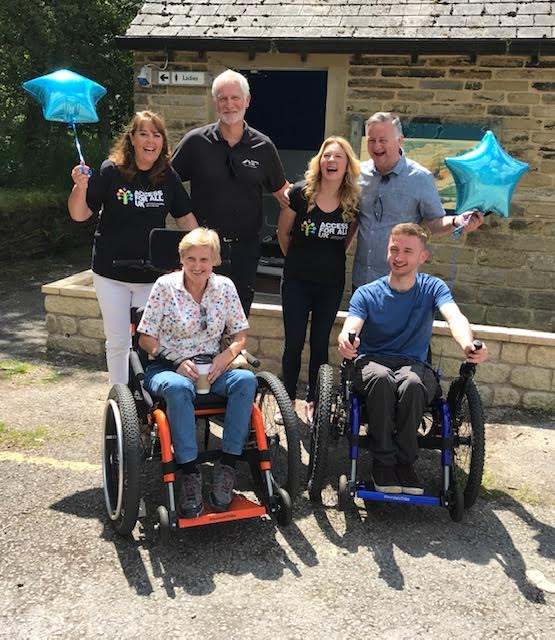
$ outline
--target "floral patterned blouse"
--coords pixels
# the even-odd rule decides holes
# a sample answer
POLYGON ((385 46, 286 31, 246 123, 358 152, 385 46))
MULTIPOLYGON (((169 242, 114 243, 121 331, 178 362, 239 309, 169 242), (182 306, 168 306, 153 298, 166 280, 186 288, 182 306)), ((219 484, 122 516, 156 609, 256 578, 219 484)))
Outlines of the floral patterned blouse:
POLYGON ((220 340, 224 332, 233 335, 250 327, 243 310, 234 284, 228 277, 215 274, 210 275, 200 304, 196 302, 184 286, 182 270, 161 276, 153 286, 137 331, 158 339, 161 347, 166 347, 187 358, 203 353, 216 354, 220 351, 220 340))

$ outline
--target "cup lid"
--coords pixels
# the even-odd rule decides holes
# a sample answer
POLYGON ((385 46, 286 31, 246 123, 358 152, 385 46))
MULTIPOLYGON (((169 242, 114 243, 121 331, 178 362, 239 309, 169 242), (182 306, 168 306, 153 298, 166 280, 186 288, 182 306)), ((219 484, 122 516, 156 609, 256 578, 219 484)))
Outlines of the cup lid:
POLYGON ((193 362, 196 364, 211 364, 213 360, 213 356, 209 354, 198 354, 193 357, 193 362))

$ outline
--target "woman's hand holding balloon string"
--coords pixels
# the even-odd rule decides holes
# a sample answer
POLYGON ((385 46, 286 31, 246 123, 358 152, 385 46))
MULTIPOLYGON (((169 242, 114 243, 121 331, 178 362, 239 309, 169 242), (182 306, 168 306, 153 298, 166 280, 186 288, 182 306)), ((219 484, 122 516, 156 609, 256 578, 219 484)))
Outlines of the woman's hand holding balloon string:
POLYGON ((90 174, 90 168, 85 164, 79 164, 72 169, 71 176, 74 183, 77 188, 78 189, 86 191, 88 185, 90 174))

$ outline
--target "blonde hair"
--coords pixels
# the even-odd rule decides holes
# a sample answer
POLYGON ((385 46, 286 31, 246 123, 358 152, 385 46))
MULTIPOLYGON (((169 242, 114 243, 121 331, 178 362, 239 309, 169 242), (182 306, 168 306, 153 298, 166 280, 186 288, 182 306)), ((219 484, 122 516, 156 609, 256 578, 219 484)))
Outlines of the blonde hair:
POLYGON ((400 223, 393 227, 390 233, 390 238, 401 235, 405 235, 419 238, 426 249, 427 243, 429 238, 428 234, 423 227, 415 223, 400 223))
POLYGON ((340 136, 332 136, 325 139, 320 148, 319 152, 309 161, 308 168, 305 174, 306 184, 303 190, 308 204, 308 211, 315 206, 315 199, 321 183, 321 174, 320 161, 327 147, 331 144, 336 143, 343 149, 347 158, 347 167, 339 191, 340 205, 343 211, 343 221, 350 222, 354 220, 358 212, 360 193, 360 187, 358 183, 358 178, 360 174, 360 163, 348 141, 340 136))
POLYGON ((213 266, 218 266, 221 264, 220 247, 220 241, 217 233, 213 230, 203 227, 199 227, 194 229, 185 235, 180 242, 178 247, 180 259, 184 258, 188 250, 194 247, 206 246, 210 248, 213 261, 213 266))
POLYGON ((170 153, 167 130, 163 118, 157 113, 145 110, 136 113, 116 141, 110 151, 109 157, 117 166, 120 172, 128 182, 132 182, 139 170, 135 160, 135 154, 131 136, 139 129, 143 122, 149 121, 162 136, 163 142, 160 154, 150 170, 149 175, 149 182, 154 185, 161 183, 170 165, 170 153))

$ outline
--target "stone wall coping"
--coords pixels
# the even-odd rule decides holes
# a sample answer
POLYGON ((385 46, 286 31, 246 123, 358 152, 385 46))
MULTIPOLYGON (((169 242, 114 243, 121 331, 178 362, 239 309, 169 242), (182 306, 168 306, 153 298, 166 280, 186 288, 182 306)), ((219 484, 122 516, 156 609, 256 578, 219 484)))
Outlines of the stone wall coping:
MULTIPOLYGON (((555 333, 538 331, 518 328, 472 324, 473 333, 477 339, 490 340, 538 345, 545 345, 555 347, 555 333)), ((282 309, 280 305, 253 303, 251 310, 251 315, 256 316, 277 317, 281 317, 282 313, 282 309)), ((434 321, 433 331, 434 335, 451 335, 448 325, 445 321, 439 321, 434 321)), ((337 315, 336 323, 343 320, 348 315, 346 311, 339 311, 337 315)))
POLYGON ((92 270, 90 269, 50 283, 44 284, 41 288, 42 293, 48 295, 58 295, 82 298, 96 299, 96 294, 92 285, 92 270))
MULTIPOLYGON (((555 347, 555 333, 518 328, 472 324, 473 333, 478 339, 537 345, 542 345, 555 347)), ((92 283, 92 272, 90 269, 51 283, 44 284, 41 289, 42 293, 49 295, 59 295, 95 299, 96 295, 92 283)), ((278 318, 282 317, 282 305, 255 303, 251 306, 251 315, 256 316, 278 318)), ((434 335, 451 335, 446 322, 435 320, 433 330, 434 335)), ((347 315, 347 311, 339 311, 337 315, 336 324, 343 321, 347 315)))

